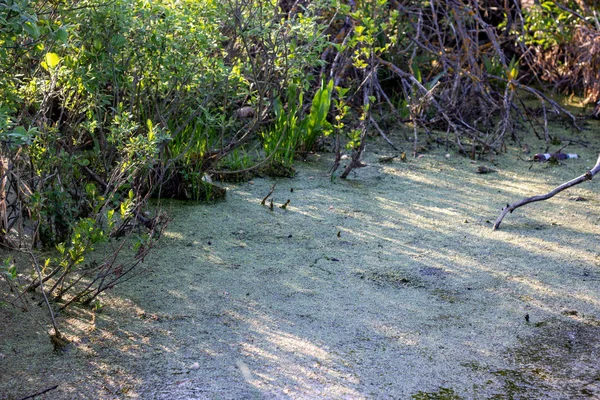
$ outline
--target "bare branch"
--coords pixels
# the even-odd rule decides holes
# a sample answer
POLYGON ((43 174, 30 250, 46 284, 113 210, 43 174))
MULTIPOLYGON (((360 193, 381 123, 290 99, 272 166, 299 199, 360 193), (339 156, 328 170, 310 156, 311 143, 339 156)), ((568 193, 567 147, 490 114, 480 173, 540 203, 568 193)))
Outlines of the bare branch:
POLYGON ((548 193, 543 195, 539 195, 526 198, 511 205, 507 204, 503 209, 493 226, 493 230, 497 230, 500 226, 501 222, 508 213, 512 213, 516 209, 530 203, 541 201, 549 199, 564 190, 581 183, 592 179, 594 175, 600 171, 600 156, 593 168, 582 175, 557 187, 548 193))

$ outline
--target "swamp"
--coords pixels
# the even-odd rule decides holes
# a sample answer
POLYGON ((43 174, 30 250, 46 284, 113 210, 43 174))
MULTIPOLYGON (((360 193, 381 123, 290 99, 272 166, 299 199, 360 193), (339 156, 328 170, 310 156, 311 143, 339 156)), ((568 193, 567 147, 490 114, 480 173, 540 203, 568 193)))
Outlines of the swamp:
POLYGON ((330 0, 269 1, 253 0, 137 0, 0 1, 0 331, 0 400, 55 399, 600 399, 600 203, 595 175, 599 171, 600 27, 594 2, 330 0))

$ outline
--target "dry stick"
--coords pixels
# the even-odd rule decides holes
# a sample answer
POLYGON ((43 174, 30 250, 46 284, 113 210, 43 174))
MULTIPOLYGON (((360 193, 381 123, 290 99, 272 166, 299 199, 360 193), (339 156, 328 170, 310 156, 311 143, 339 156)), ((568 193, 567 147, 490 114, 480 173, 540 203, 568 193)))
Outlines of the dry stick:
POLYGON ((532 121, 532 119, 537 120, 534 115, 533 118, 529 112, 527 107, 523 101, 520 96, 517 95, 517 98, 522 107, 524 111, 524 113, 520 112, 521 118, 522 120, 527 122, 537 138, 540 140, 542 139, 532 121))
POLYGON ((266 196, 262 199, 261 204, 261 205, 265 205, 267 199, 273 194, 275 187, 277 183, 274 183, 266 196))
MULTIPOLYGON (((571 113, 567 110, 560 106, 557 102, 553 100, 536 89, 526 85, 520 83, 514 80, 509 82, 507 79, 498 76, 494 76, 494 78, 507 83, 511 83, 518 88, 528 92, 532 94, 537 97, 541 102, 545 101, 549 103, 552 108, 555 114, 562 113, 570 118, 574 127, 579 131, 583 130, 577 124, 577 118, 571 113)), ((546 111, 544 107, 544 113, 546 111)))
POLYGON ((457 130, 457 126, 450 117, 432 95, 432 92, 435 87, 430 90, 426 89, 413 75, 406 72, 401 69, 394 64, 378 57, 377 59, 378 63, 387 67, 393 72, 401 78, 405 79, 409 81, 413 84, 417 86, 421 93, 421 97, 430 101, 435 107, 441 115, 446 122, 456 131, 457 130))
POLYGON ((9 229, 8 226, 8 219, 7 204, 8 190, 4 190, 7 186, 9 169, 8 162, 2 157, 0 157, 0 220, 0 228, 2 228, 2 231, 0 231, 0 241, 4 241, 5 237, 8 236, 9 229))
POLYGON ((595 166, 584 174, 555 188, 547 194, 534 196, 526 198, 511 205, 507 204, 507 206, 503 209, 493 226, 493 230, 497 230, 499 227, 504 217, 509 213, 511 213, 516 209, 526 204, 549 199, 558 193, 566 189, 581 183, 592 179, 594 175, 600 171, 600 155, 595 165, 595 166))
MULTIPOLYGON (((342 74, 341 71, 338 71, 338 66, 343 56, 343 51, 339 51, 335 56, 331 66, 330 75, 330 79, 334 79, 334 86, 338 86, 342 78, 342 74)), ((352 37, 353 29, 350 23, 348 31, 345 35, 344 39, 340 47, 342 49, 344 49, 348 41, 352 37)))
MULTIPOLYGON (((417 110, 415 105, 411 103, 410 112, 410 116, 412 121, 414 134, 413 157, 417 157, 418 133, 416 115, 417 110)), ((416 36, 414 39, 415 42, 419 42, 420 37, 423 23, 422 9, 419 9, 418 15, 419 15, 417 26, 416 36)), ((415 73, 412 69, 413 62, 415 59, 417 50, 417 46, 414 46, 410 61, 411 69, 411 73, 413 77, 415 73)))
MULTIPOLYGON (((51 321, 54 329, 55 337, 57 338, 61 338, 61 334, 57 327, 53 311, 43 287, 43 283, 40 284, 40 289, 42 293, 51 318, 51 321)), ((37 272, 40 282, 43 280, 40 268, 33 252, 29 249, 28 253, 32 260, 35 268, 37 272)))
POLYGON ((340 176, 341 179, 346 179, 348 175, 353 169, 367 166, 360 160, 365 148, 368 126, 367 118, 370 117, 370 110, 368 109, 370 102, 369 96, 371 95, 373 86, 372 83, 372 76, 377 73, 373 67, 366 75, 367 75, 362 84, 366 84, 366 86, 363 90, 363 101, 364 113, 366 114, 361 122, 360 145, 354 151, 350 162, 340 176))
POLYGON ((340 134, 339 129, 336 129, 334 145, 334 148, 335 158, 330 171, 330 177, 333 178, 334 174, 337 170, 339 167, 341 159, 341 151, 340 134))
POLYGON ((544 136, 546 144, 547 146, 550 142, 550 138, 549 134, 547 117, 546 108, 544 100, 542 100, 542 105, 544 120, 544 136))
POLYGON ((48 388, 31 395, 29 395, 20 399, 21 400, 34 399, 34 398, 42 395, 50 391, 54 390, 58 388, 58 385, 54 385, 54 386, 48 388))
POLYGON ((371 123, 376 129, 380 134, 385 141, 395 150, 398 151, 398 147, 397 149, 395 146, 385 134, 374 119, 373 118, 371 115, 369 118, 369 120, 371 123))

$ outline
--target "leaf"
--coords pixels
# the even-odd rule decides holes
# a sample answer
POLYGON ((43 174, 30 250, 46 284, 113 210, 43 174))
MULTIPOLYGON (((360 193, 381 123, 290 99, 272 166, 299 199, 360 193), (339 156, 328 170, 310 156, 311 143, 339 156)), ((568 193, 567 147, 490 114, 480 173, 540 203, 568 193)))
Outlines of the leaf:
MULTIPOLYGON (((96 186, 95 184, 90 182, 91 183, 86 184, 85 189, 87 195, 93 198, 94 197, 96 196, 96 186)), ((83 159, 87 161, 89 165, 89 162, 87 159, 83 159)))
POLYGON ((154 133, 153 124, 151 120, 149 119, 147 119, 146 124, 147 124, 148 132, 148 139, 151 141, 153 141, 155 137, 154 133))
POLYGON ((351 88, 345 88, 338 86, 335 87, 335 88, 338 93, 338 96, 341 98, 343 98, 350 89, 351 88))
POLYGON ((440 72, 440 73, 433 77, 431 81, 427 82, 426 88, 429 90, 431 90, 437 83, 445 74, 445 71, 440 72))
POLYGON ((48 67, 53 68, 55 68, 59 63, 61 59, 56 53, 50 52, 48 53, 47 53, 45 57, 45 61, 48 67))
POLYGON ((68 38, 68 34, 66 28, 67 27, 62 26, 54 33, 56 39, 64 44, 66 44, 68 38))
POLYGON ((40 33, 38 25, 29 21, 27 21, 22 25, 23 29, 27 32, 28 35, 35 39, 39 39, 40 33))
POLYGON ((9 276, 11 280, 15 280, 17 277, 17 272, 16 265, 13 265, 8 268, 8 276, 9 276))
POLYGON ((66 249, 65 247, 65 243, 62 242, 56 245, 56 249, 58 250, 60 254, 64 255, 66 249))
POLYGON ((419 67, 417 59, 413 59, 412 65, 411 66, 415 79, 420 83, 422 83, 422 78, 421 71, 419 67))

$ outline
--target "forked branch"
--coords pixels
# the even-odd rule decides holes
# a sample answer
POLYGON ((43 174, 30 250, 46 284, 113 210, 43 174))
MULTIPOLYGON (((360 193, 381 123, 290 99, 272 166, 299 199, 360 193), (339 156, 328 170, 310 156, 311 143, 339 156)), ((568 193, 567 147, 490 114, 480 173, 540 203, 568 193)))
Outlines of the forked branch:
POLYGON ((573 186, 592 179, 600 170, 600 155, 595 165, 591 170, 586 171, 586 173, 557 187, 548 193, 543 195, 539 195, 526 198, 511 205, 507 204, 503 209, 493 226, 493 230, 497 230, 505 216, 509 213, 511 213, 516 209, 527 204, 539 201, 547 200, 562 191, 573 186))

